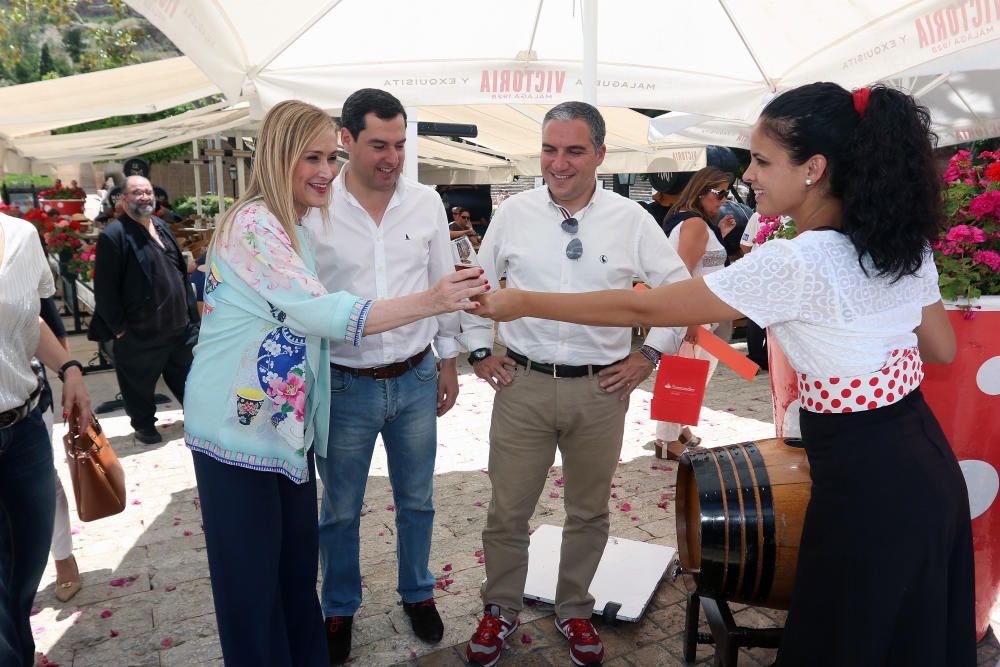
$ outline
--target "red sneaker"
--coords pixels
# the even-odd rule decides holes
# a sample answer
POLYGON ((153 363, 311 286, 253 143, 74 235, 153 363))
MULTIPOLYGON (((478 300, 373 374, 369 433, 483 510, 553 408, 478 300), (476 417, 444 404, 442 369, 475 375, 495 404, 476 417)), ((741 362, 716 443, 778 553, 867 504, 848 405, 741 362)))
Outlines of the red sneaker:
POLYGON ((604 657, 604 646, 595 628, 589 619, 560 619, 556 618, 556 627, 569 640, 570 656, 574 664, 581 666, 601 664, 604 657))
POLYGON ((519 618, 509 622, 501 616, 500 608, 496 605, 488 605, 485 609, 483 617, 469 642, 467 649, 467 658, 470 663, 482 667, 490 667, 498 661, 504 645, 504 640, 514 632, 519 625, 519 618))

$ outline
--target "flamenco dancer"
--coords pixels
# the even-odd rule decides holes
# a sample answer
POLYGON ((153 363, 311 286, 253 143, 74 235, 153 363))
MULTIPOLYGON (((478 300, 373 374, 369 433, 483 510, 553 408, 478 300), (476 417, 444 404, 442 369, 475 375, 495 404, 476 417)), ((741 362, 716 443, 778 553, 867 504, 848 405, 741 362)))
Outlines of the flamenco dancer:
POLYGON ((507 289, 490 297, 478 314, 504 321, 526 316, 605 326, 684 326, 747 317, 773 332, 797 374, 802 403, 801 430, 813 481, 790 608, 777 665, 918 665, 959 667, 976 665, 972 538, 967 490, 955 456, 920 391, 923 363, 949 363, 955 355, 955 341, 942 304, 930 248, 943 219, 938 179, 933 162, 929 113, 909 96, 881 85, 850 92, 833 83, 815 83, 788 91, 769 102, 751 133, 752 161, 743 178, 753 186, 761 214, 793 216, 801 232, 795 239, 771 241, 739 262, 713 274, 643 292, 609 291, 575 294, 546 294, 507 289))

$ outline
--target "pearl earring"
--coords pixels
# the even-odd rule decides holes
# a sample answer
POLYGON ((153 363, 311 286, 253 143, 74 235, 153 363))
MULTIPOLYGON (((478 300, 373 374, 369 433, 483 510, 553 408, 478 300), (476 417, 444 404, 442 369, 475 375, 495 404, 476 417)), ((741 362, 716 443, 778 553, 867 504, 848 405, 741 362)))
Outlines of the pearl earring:
POLYGON ((810 186, 813 185, 813 179, 809 178, 808 177, 805 181, 806 186, 810 186))

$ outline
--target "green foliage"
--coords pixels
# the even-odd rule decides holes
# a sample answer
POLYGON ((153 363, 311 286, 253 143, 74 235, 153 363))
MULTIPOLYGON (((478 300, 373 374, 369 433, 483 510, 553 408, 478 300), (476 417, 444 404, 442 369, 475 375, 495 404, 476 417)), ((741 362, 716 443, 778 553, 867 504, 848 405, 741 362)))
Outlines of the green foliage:
MULTIPOLYGON (((173 203, 173 210, 179 215, 184 218, 192 216, 197 213, 196 204, 196 197, 192 196, 176 198, 173 203)), ((219 213, 218 195, 203 195, 201 198, 203 209, 203 215, 210 217, 219 213)), ((227 210, 232 206, 234 202, 233 198, 227 196, 225 199, 227 210)))
POLYGON ((62 36, 63 44, 69 57, 74 64, 79 64, 85 49, 84 32, 81 27, 75 26, 66 31, 62 36))
POLYGON ((43 79, 51 72, 55 71, 54 63, 48 43, 44 43, 42 47, 39 60, 39 78, 43 79))
POLYGON ((9 187, 28 188, 33 185, 38 189, 51 188, 54 184, 53 180, 50 176, 15 173, 6 173, 2 182, 9 187))

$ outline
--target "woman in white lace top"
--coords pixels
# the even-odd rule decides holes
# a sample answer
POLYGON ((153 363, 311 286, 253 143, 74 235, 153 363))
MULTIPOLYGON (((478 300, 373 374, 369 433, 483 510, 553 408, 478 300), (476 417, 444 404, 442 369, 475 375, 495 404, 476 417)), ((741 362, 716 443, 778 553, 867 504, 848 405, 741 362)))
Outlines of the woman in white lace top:
POLYGON ((751 183, 762 215, 792 215, 801 233, 795 240, 773 240, 721 272, 639 293, 606 292, 550 295, 503 289, 480 313, 502 320, 528 316, 599 325, 683 326, 747 316, 762 326, 770 326, 798 375, 802 439, 810 464, 813 491, 806 513, 791 603, 777 665, 935 665, 961 667, 976 665, 972 539, 967 488, 953 452, 919 390, 923 363, 950 363, 956 343, 942 304, 928 243, 937 238, 942 216, 939 181, 933 161, 929 114, 909 96, 881 85, 849 92, 834 83, 816 83, 788 91, 769 102, 751 134, 751 163, 743 179, 751 183))

